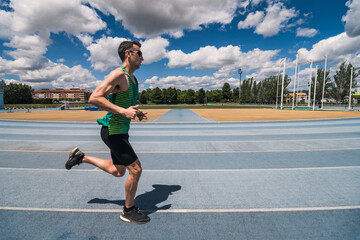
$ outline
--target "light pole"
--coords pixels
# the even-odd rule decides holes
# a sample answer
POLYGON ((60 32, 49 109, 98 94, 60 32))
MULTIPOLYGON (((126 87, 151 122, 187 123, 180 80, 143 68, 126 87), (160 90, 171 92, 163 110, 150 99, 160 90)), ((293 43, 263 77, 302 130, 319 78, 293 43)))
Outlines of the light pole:
POLYGON ((241 102, 240 98, 241 94, 240 96, 241 90, 241 77, 242 71, 240 67, 238 70, 238 74, 240 75, 239 88, 239 105, 241 102))
POLYGON ((351 103, 352 89, 353 75, 354 66, 353 68, 352 66, 351 70, 350 85, 349 101, 349 111, 351 108, 351 103))
POLYGON ((325 63, 324 78, 323 83, 322 96, 321 105, 321 109, 324 109, 324 100, 325 102, 324 97, 325 85, 326 79, 327 63, 327 54, 325 57, 325 63))
POLYGON ((0 80, 0 109, 4 109, 4 90, 5 84, 4 80, 0 80))

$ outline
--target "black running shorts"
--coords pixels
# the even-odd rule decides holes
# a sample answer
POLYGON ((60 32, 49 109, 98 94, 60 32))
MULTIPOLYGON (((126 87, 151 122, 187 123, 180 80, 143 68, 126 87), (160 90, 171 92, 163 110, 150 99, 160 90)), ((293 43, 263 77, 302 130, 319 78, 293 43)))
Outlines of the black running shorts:
POLYGON ((101 130, 101 137, 104 143, 110 148, 111 152, 112 162, 113 160, 114 165, 122 165, 127 166, 131 164, 137 160, 138 158, 128 140, 129 139, 129 135, 127 134, 123 134, 109 135, 108 127, 103 126, 101 130))

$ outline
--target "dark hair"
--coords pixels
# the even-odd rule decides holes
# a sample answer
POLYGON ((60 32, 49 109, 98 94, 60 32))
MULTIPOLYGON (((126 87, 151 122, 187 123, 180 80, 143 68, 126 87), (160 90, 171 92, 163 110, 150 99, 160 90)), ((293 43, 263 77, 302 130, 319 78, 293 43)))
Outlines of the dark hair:
POLYGON ((132 49, 134 44, 140 47, 141 47, 141 43, 137 41, 125 41, 121 42, 121 43, 118 48, 118 53, 121 60, 124 61, 125 59, 125 51, 131 49, 132 49))

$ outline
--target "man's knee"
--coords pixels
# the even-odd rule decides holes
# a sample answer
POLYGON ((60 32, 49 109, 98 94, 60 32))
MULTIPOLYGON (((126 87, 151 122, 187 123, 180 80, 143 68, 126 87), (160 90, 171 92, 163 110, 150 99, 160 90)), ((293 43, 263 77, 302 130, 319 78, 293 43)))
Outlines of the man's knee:
POLYGON ((138 160, 135 162, 129 166, 128 165, 129 174, 133 175, 136 178, 140 178, 140 177, 142 173, 142 168, 140 163, 138 160))
POLYGON ((121 177, 125 175, 125 172, 120 172, 116 171, 111 174, 115 177, 121 177))
POLYGON ((125 175, 126 168, 125 167, 121 168, 123 167, 117 167, 115 165, 111 172, 111 174, 115 177, 121 177, 125 175))

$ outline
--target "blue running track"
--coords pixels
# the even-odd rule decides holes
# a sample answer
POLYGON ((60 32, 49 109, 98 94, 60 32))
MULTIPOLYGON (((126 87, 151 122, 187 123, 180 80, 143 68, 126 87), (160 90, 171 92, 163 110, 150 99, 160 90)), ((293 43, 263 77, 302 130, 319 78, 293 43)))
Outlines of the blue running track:
POLYGON ((151 218, 151 222, 144 225, 124 223, 118 218, 124 203, 124 183, 126 178, 115 178, 91 165, 82 164, 68 171, 63 168, 71 148, 78 146, 87 154, 108 159, 109 152, 99 137, 99 125, 86 123, 56 123, 44 122, 0 121, 0 239, 248 239, 252 240, 307 239, 334 239, 349 240, 360 239, 360 119, 270 122, 220 123, 205 119, 188 110, 173 110, 150 123, 131 124, 130 140, 142 163, 143 171, 135 201, 151 218))

